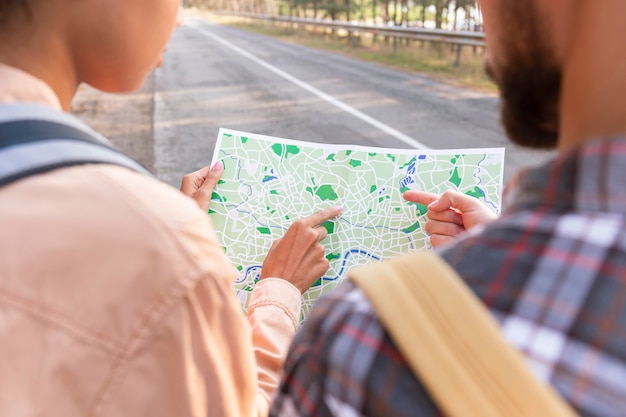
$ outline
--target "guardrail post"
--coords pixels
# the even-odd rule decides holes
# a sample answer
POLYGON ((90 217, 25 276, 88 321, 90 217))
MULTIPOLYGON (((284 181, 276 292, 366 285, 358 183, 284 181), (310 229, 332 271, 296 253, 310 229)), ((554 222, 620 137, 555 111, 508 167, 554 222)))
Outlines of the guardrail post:
POLYGON ((460 67, 461 63, 462 48, 463 46, 462 44, 458 44, 457 47, 456 55, 456 59, 454 65, 456 67, 460 67))
MULTIPOLYGON (((359 40, 355 34, 352 30, 349 30, 350 42, 351 48, 356 48, 357 44, 359 40)), ((360 37, 360 34, 359 35, 360 37)))

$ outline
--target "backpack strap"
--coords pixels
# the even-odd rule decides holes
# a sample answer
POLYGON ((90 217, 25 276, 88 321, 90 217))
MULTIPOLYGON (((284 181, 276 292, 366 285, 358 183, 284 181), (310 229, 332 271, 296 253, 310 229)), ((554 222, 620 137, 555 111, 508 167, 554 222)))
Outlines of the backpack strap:
POLYGON ((97 164, 101 163, 122 166, 150 176, 148 171, 138 163, 118 149, 85 130, 54 121, 33 119, 7 121, 0 123, 0 187, 26 177, 64 167, 85 164, 97 164))
POLYGON ((573 417, 577 414, 570 407, 552 388, 536 379, 524 362, 523 357, 504 340, 497 324, 484 306, 468 288, 458 274, 434 253, 418 253, 352 270, 348 276, 366 295, 395 345, 443 413, 449 417, 479 416, 484 417, 573 417))

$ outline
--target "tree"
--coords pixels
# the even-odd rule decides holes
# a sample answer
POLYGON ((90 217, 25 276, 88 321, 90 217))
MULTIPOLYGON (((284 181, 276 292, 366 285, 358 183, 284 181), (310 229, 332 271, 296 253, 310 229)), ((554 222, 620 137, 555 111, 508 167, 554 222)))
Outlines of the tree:
POLYGON ((476 7, 476 0, 456 0, 454 8, 454 30, 458 30, 458 13, 460 10, 464 10, 466 18, 470 15, 472 10, 476 7))
POLYGON ((435 10, 435 27, 438 29, 442 29, 444 10, 449 7, 452 0, 434 0, 435 10))
POLYGON ((330 17, 333 21, 337 19, 341 13, 345 12, 344 5, 340 4, 335 0, 325 0, 321 3, 320 7, 324 12, 323 17, 330 17))
POLYGON ((418 4, 420 4, 421 8, 421 15, 422 27, 426 26, 425 25, 426 19, 426 9, 434 4, 434 0, 419 0, 418 4))
POLYGON ((389 0, 381 0, 381 11, 383 23, 386 24, 389 20, 389 0))

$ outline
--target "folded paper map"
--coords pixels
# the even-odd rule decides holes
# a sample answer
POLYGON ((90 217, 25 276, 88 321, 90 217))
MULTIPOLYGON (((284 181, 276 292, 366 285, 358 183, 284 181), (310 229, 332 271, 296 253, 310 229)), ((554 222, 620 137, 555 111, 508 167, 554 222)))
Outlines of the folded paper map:
POLYGON ((500 211, 504 158, 504 148, 442 150, 391 149, 304 142, 221 129, 213 157, 213 163, 220 159, 224 165, 224 173, 214 192, 209 213, 228 257, 239 271, 234 287, 240 301, 246 307, 249 294, 259 277, 262 263, 273 241, 281 237, 295 220, 332 206, 344 206, 341 216, 323 224, 330 234, 323 242, 331 268, 303 296, 303 318, 316 299, 340 283, 350 268, 414 251, 430 249, 428 237, 424 230, 426 207, 404 201, 401 194, 408 190, 420 190, 438 193, 453 189, 478 198, 496 213, 500 211))

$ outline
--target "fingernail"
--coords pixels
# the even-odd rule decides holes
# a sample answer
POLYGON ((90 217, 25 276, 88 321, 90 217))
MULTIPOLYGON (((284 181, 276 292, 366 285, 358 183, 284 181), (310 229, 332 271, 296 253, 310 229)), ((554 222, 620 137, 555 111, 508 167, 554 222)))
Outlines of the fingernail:
POLYGON ((430 207, 429 208, 434 206, 438 204, 439 202, 439 200, 436 200, 434 201, 427 205, 429 206, 426 207, 430 207))
POLYGON ((343 208, 342 206, 335 206, 333 209, 335 210, 333 211, 340 212, 344 209, 343 208))
POLYGON ((213 171, 220 172, 223 170, 224 166, 221 160, 218 160, 213 166, 211 170, 213 171))

